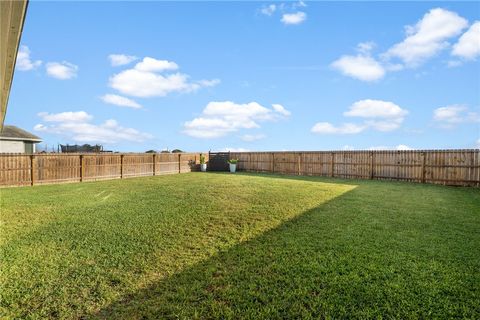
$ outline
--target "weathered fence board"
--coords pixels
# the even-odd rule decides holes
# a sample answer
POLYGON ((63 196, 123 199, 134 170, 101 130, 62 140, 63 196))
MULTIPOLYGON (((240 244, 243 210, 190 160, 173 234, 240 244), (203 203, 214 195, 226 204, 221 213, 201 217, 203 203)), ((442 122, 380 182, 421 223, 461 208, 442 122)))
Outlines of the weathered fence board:
MULTIPOLYGON (((0 186, 10 186, 33 185, 54 183, 77 182, 116 179, 167 174, 181 173, 199 170, 200 153, 185 153, 169 154, 165 153, 155 154, 86 154, 37 154, 33 155, 19 154, 0 154, 0 186)), ((205 153, 206 158, 208 161, 208 153, 205 153)))
POLYGON ((414 182, 464 186, 480 186, 480 150, 476 149, 466 150, 417 150, 395 151, 390 150, 368 151, 324 151, 280 152, 230 152, 230 158, 239 159, 238 170, 257 172, 266 172, 282 174, 322 176, 346 178, 408 181, 414 182))

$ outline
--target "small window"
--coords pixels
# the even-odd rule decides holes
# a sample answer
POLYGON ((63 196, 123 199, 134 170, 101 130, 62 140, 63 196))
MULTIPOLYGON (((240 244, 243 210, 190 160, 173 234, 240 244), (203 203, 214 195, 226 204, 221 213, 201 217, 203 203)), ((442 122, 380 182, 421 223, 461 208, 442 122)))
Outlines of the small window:
POLYGON ((26 143, 24 143, 25 147, 25 153, 29 154, 33 154, 33 143, 24 142, 26 143))

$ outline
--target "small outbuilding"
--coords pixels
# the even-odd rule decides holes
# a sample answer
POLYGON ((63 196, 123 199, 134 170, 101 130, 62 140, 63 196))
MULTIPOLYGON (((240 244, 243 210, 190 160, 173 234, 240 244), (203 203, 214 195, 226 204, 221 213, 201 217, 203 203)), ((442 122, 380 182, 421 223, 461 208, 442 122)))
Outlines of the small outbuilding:
POLYGON ((36 152, 35 144, 42 142, 41 138, 15 126, 5 125, 0 133, 0 153, 24 153, 31 154, 36 152))

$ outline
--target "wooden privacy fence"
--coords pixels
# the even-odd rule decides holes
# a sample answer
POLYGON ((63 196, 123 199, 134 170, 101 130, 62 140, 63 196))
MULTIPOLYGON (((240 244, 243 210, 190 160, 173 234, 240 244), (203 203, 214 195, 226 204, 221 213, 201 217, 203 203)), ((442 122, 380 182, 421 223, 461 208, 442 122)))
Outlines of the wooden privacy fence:
POLYGON ((230 158, 239 159, 238 170, 284 174, 326 176, 333 177, 382 180, 382 179, 464 186, 480 186, 480 150, 475 149, 467 150, 449 150, 381 151, 352 151, 278 152, 230 152, 230 158))
MULTIPOLYGON (((0 154, 0 186, 8 186, 31 185, 51 183, 91 181, 99 180, 118 179, 130 177, 162 175, 195 171, 199 170, 200 153, 168 153, 148 154, 37 154, 33 155, 17 154, 0 154)), ((208 161, 208 152, 204 154, 208 161)))

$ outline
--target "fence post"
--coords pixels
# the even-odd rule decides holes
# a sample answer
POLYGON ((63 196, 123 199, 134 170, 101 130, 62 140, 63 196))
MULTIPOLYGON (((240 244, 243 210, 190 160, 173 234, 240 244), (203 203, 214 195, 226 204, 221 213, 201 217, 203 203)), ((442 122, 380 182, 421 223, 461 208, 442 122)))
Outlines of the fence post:
POLYGON ((153 154, 153 174, 151 175, 155 176, 156 174, 156 154, 153 154))
POLYGON ((273 152, 271 153, 272 157, 272 173, 275 173, 275 153, 273 152))
POLYGON ((298 174, 300 177, 301 173, 301 153, 299 153, 298 156, 298 174))
POLYGON ((181 173, 181 153, 179 153, 178 160, 178 173, 181 173))
POLYGON ((31 181, 31 186, 35 185, 34 184, 34 155, 30 155, 30 167, 31 171, 30 169, 31 181))
POLYGON ((122 153, 120 156, 120 178, 123 179, 123 168, 124 156, 122 153))
POLYGON ((422 152, 422 158, 421 175, 421 182, 424 183, 425 183, 426 179, 425 180, 426 172, 426 168, 425 163, 426 165, 426 159, 425 152, 422 152))
POLYGON ((372 151, 370 151, 370 179, 372 180, 374 176, 374 152, 372 151))
POLYGON ((334 152, 332 152, 331 155, 331 177, 334 177, 334 152))
POLYGON ((84 172, 84 156, 82 155, 79 156, 80 164, 80 182, 83 182, 84 172))

